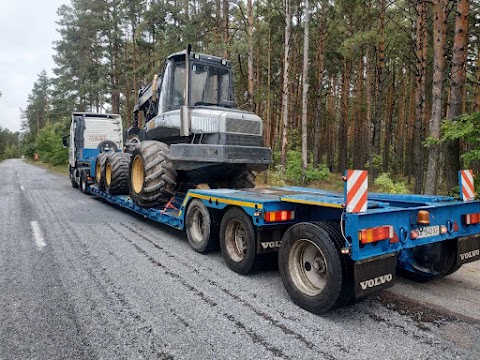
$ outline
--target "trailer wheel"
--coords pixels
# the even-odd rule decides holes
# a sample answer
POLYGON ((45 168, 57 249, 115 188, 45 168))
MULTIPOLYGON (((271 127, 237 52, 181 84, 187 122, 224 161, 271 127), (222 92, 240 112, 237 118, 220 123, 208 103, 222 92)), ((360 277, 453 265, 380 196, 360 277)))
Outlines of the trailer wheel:
POLYGON ((336 230, 332 224, 319 222, 317 223, 300 223, 294 225, 284 234, 279 252, 279 268, 283 284, 293 301, 302 308, 316 314, 321 314, 337 306, 342 306, 353 298, 353 287, 351 281, 351 272, 339 251, 336 230))
POLYGON ((105 153, 101 153, 97 156, 95 166, 95 177, 97 185, 99 190, 104 191, 105 189, 105 163, 107 159, 107 154, 105 153))
POLYGON ((89 193, 88 189, 87 178, 87 174, 83 171, 81 171, 80 176, 80 189, 83 194, 87 194, 89 193))
POLYGON ((177 175, 172 163, 169 159, 169 146, 158 141, 143 141, 133 152, 129 170, 130 176, 129 187, 131 196, 136 205, 143 207, 153 207, 167 203, 172 196, 174 196, 176 188, 176 177, 177 175))
POLYGON ((409 260, 410 264, 415 270, 415 272, 400 268, 398 270, 399 275, 419 283, 423 283, 446 276, 458 270, 460 267, 455 266, 456 252, 456 241, 444 241, 439 243, 429 244, 413 248, 414 249, 402 250, 410 253, 409 260))
POLYGON ((106 190, 109 194, 116 195, 125 195, 129 193, 128 183, 129 177, 130 155, 123 153, 113 153, 107 156, 105 168, 105 186, 106 190))
POLYGON ((202 201, 198 199, 193 199, 188 206, 185 217, 185 223, 187 239, 191 248, 198 252, 204 254, 216 250, 218 246, 219 223, 217 214, 214 212, 210 212, 208 208, 204 205, 202 201))
POLYGON ((228 267, 235 272, 241 274, 245 274, 251 271, 255 267, 256 257, 256 246, 255 235, 252 222, 249 216, 241 208, 230 208, 223 217, 220 227, 220 245, 222 254, 228 267))

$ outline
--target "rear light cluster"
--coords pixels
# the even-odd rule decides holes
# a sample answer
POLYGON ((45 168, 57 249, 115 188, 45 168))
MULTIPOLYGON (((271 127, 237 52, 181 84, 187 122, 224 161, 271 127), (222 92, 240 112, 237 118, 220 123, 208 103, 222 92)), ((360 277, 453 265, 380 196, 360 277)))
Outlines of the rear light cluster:
POLYGON ((290 221, 295 219, 295 211, 287 210, 283 210, 281 211, 277 211, 265 212, 264 214, 264 218, 265 222, 281 222, 290 221))
POLYGON ((381 226, 372 228, 364 229, 359 231, 359 240, 362 244, 366 244, 388 239, 391 239, 395 236, 393 226, 389 225, 381 226))
POLYGON ((480 223, 480 213, 471 213, 473 214, 469 214, 463 215, 463 221, 465 225, 472 225, 480 223))

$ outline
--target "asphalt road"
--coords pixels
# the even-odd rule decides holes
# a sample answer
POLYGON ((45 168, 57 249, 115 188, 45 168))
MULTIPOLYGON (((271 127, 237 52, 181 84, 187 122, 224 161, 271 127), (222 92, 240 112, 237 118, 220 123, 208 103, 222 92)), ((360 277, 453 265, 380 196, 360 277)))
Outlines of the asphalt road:
POLYGON ((18 159, 0 162, 0 359, 333 359, 480 359, 480 263, 469 264, 449 277, 422 286, 402 279, 394 288, 349 307, 321 316, 312 315, 293 304, 283 287, 277 270, 266 270, 243 277, 228 270, 219 254, 202 256, 191 250, 182 233, 132 215, 72 188, 68 179, 27 164, 18 159))

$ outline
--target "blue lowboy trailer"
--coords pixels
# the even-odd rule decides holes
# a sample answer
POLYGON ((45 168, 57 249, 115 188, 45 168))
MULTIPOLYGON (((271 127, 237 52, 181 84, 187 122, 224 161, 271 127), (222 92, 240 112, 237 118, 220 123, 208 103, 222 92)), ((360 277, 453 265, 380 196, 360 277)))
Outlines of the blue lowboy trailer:
POLYGON ((196 252, 205 253, 220 248, 228 268, 240 274, 246 274, 260 264, 265 257, 277 253, 280 273, 283 283, 294 302, 306 310, 318 314, 346 305, 356 299, 393 285, 397 272, 421 282, 453 273, 466 263, 480 259, 480 201, 474 199, 472 184, 460 177, 463 201, 452 197, 421 195, 368 194, 366 172, 350 170, 345 173, 345 193, 341 194, 312 188, 286 187, 255 188, 242 190, 224 189, 196 189, 174 196, 164 208, 148 208, 137 207, 128 195, 111 195, 93 185, 89 187, 89 192, 111 203, 137 213, 156 222, 163 223, 180 230, 185 230, 190 245, 196 252))

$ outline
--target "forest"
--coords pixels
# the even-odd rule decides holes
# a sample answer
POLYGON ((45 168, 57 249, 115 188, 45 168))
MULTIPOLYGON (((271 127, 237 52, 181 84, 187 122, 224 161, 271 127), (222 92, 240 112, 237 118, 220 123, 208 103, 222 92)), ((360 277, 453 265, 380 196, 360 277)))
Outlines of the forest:
POLYGON ((480 1, 457 0, 197 0, 73 0, 58 9, 60 39, 53 44, 55 67, 52 78, 43 70, 35 81, 22 116, 23 145, 29 154, 38 151, 45 161, 60 164, 66 161, 66 153, 61 146, 61 135, 67 131, 71 111, 120 112, 126 126, 130 126, 138 89, 152 81, 154 75, 160 72, 166 56, 192 45, 194 51, 228 58, 234 66, 237 105, 242 109, 256 112, 263 120, 265 143, 273 149, 275 163, 272 167, 272 174, 302 183, 320 179, 331 173, 340 174, 345 168, 368 169, 371 179, 380 176, 404 181, 416 193, 450 193, 457 185, 459 168, 470 167, 478 174, 480 161, 480 1))

